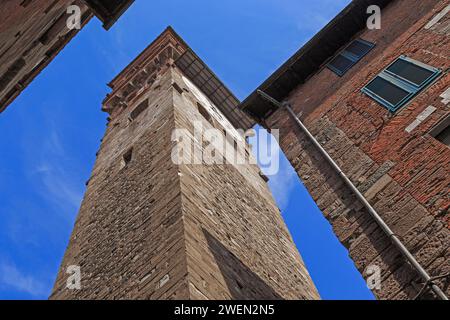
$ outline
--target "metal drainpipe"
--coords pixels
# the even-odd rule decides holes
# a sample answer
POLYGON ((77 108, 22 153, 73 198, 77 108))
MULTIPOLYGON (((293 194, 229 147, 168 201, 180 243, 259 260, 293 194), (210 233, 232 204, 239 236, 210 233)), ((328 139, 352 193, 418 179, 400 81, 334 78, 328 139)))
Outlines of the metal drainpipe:
POLYGON ((371 205, 341 169, 337 163, 333 160, 327 152, 320 144, 301 121, 293 111, 289 103, 281 103, 260 90, 257 90, 258 94, 266 100, 279 108, 285 108, 301 129, 334 169, 363 204, 369 212, 372 217, 380 227, 391 240, 394 245, 404 256, 410 264, 414 267, 425 282, 425 284, 428 284, 438 297, 443 300, 448 300, 448 298, 442 290, 438 286, 433 283, 433 279, 409 251, 389 227, 382 218, 371 205))

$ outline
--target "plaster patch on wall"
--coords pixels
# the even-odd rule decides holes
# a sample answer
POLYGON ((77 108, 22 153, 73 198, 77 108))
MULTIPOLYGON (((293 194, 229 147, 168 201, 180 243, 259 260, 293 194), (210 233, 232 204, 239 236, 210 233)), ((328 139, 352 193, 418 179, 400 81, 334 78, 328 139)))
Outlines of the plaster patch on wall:
POLYGON ((439 96, 443 99, 442 102, 443 104, 447 105, 450 101, 450 87, 444 92, 439 96))
POLYGON ((428 30, 429 29, 430 29, 442 19, 450 10, 450 5, 449 5, 446 7, 439 13, 435 16, 428 22, 424 28, 428 30))
POLYGON ((159 288, 161 288, 166 284, 169 282, 170 278, 169 274, 165 275, 160 281, 159 284, 159 288))
POLYGON ((416 119, 404 130, 409 133, 410 133, 415 129, 425 120, 433 113, 437 110, 435 107, 430 105, 424 111, 418 115, 416 119))

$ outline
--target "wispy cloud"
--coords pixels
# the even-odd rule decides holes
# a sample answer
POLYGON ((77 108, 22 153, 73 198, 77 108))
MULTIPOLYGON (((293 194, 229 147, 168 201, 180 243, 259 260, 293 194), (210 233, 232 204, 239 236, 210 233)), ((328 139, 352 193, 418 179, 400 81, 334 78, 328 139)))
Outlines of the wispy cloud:
MULTIPOLYGON (((112 29, 101 38, 100 41, 94 39, 92 42, 93 47, 100 53, 104 63, 98 67, 104 69, 108 77, 113 77, 120 73, 127 64, 134 58, 137 53, 130 50, 130 46, 132 46, 134 37, 132 37, 126 32, 127 28, 133 26, 127 26, 127 19, 121 19, 120 23, 123 27, 121 28, 116 27, 112 29), (114 51, 110 49, 114 47, 114 51)), ((102 29, 99 25, 98 28, 102 29)))
POLYGON ((282 210, 286 209, 288 205, 293 192, 295 189, 295 184, 296 174, 294 170, 286 160, 282 157, 280 164, 280 168, 278 174, 270 177, 269 186, 280 209, 282 210))
POLYGON ((19 292, 28 294, 36 298, 45 296, 48 292, 48 288, 45 287, 45 285, 33 277, 29 275, 24 274, 14 265, 4 261, 0 261, 0 286, 19 292))
POLYGON ((303 31, 315 32, 327 24, 336 14, 338 12, 351 2, 351 0, 323 0, 309 1, 287 0, 273 0, 274 5, 284 11, 286 19, 296 22, 299 29, 303 31))
POLYGON ((43 160, 36 170, 39 174, 44 189, 39 191, 40 194, 48 200, 57 205, 66 211, 73 208, 77 209, 82 199, 82 191, 74 187, 73 186, 73 181, 67 173, 62 165, 55 163, 50 163, 49 161, 43 160))
MULTIPOLYGON (((57 119, 49 118, 46 122, 46 129, 41 138, 41 143, 37 146, 31 138, 25 137, 22 145, 25 157, 25 169, 30 180, 33 184, 37 193, 49 204, 53 205, 57 210, 65 215, 69 212, 74 213, 78 208, 82 198, 83 190, 78 183, 79 177, 74 176, 74 172, 71 166, 74 161, 70 156, 66 149, 57 124, 57 119)), ((69 219, 70 215, 65 218, 69 219)))
POLYGON ((45 188, 39 192, 40 194, 50 201, 58 205, 63 209, 78 208, 82 197, 82 190, 74 186, 73 178, 66 169, 65 164, 67 155, 56 128, 52 127, 48 136, 42 147, 38 162, 35 162, 34 170, 32 171, 38 175, 42 184, 45 188))
MULTIPOLYGON (((269 186, 277 203, 279 208, 283 211, 288 206, 292 193, 295 189, 295 185, 297 174, 285 157, 283 153, 275 139, 271 139, 270 148, 270 158, 274 161, 279 161, 278 171, 274 174, 270 174, 261 163, 261 154, 256 154, 257 159, 263 172, 270 177, 269 186)), ((261 140, 261 136, 257 135, 256 137, 251 138, 249 142, 253 145, 256 145, 255 139, 259 136, 261 140)), ((262 130, 268 133, 265 129, 258 127, 258 131, 262 130)), ((253 149, 254 153, 256 150, 254 147, 253 149)), ((267 159, 263 160, 267 162, 267 159)))

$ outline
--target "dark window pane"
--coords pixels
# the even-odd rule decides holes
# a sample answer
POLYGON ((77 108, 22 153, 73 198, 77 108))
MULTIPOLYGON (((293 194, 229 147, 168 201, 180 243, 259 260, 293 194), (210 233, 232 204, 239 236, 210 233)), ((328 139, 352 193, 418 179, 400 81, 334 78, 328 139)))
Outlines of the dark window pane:
POLYGON ((354 62, 348 59, 341 55, 337 55, 330 63, 330 67, 331 66, 340 71, 342 74, 346 72, 354 63, 354 62))
POLYGON ((360 58, 361 58, 366 54, 372 49, 372 46, 369 45, 363 42, 357 41, 353 41, 345 50, 355 55, 360 58))
POLYGON ((410 93, 398 87, 386 80, 380 77, 376 77, 368 86, 367 84, 367 89, 368 89, 390 103, 395 106, 402 101, 410 93))
POLYGON ((422 86, 426 80, 428 80, 434 73, 434 72, 423 68, 419 66, 404 60, 399 59, 390 66, 387 70, 413 83, 418 86, 422 86))
POLYGON ((436 136, 435 138, 445 144, 450 147, 450 126, 447 126, 444 130, 437 135, 436 136))

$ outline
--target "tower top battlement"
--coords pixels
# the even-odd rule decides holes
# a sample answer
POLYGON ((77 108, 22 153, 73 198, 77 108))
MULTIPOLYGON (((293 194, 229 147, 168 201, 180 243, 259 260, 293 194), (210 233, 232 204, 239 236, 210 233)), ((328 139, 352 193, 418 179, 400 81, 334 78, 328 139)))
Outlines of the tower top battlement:
POLYGON ((170 25, 135 59, 108 84, 112 89, 103 102, 103 111, 110 113, 108 114, 119 113, 136 100, 145 89, 152 85, 161 71, 168 67, 177 67, 200 89, 205 93, 210 100, 214 103, 236 128, 249 129, 255 124, 245 113, 237 108, 240 102, 228 88, 223 83, 174 30, 170 25))

